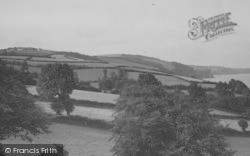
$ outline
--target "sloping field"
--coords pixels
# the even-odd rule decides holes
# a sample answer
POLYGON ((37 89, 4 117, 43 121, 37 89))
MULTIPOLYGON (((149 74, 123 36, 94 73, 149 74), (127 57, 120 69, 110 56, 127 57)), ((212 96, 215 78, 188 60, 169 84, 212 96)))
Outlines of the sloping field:
POLYGON ((70 61, 72 62, 73 61, 77 61, 80 62, 78 60, 72 59, 66 57, 56 58, 52 58, 38 57, 32 57, 31 60, 36 61, 41 61, 52 62, 56 62, 54 61, 58 62, 60 62, 67 61, 65 62, 70 61))
POLYGON ((119 95, 113 94, 103 93, 87 91, 79 90, 73 90, 73 93, 69 96, 72 98, 78 100, 83 100, 94 101, 106 103, 111 103, 115 104, 117 100, 119 97, 119 95))
POLYGON ((250 156, 250 137, 226 137, 226 142, 230 144, 230 146, 232 149, 232 150, 236 151, 235 155, 233 156, 250 156))
MULTIPOLYGON (((110 150, 112 146, 112 142, 109 142, 109 138, 111 137, 111 132, 109 131, 96 129, 85 127, 76 126, 63 124, 57 124, 52 124, 49 128, 49 129, 51 133, 45 134, 41 134, 37 137, 34 137, 33 140, 32 144, 62 144, 64 145, 64 149, 68 151, 69 152, 69 156, 111 156, 112 154, 110 150)), ((10 144, 22 144, 27 143, 20 139, 11 138, 6 140, 1 141, 1 143, 10 144)))
POLYGON ((17 60, 24 60, 28 58, 27 56, 8 56, 0 55, 0 58, 4 59, 17 60))
POLYGON ((154 58, 143 58, 143 60, 148 61, 154 62, 160 64, 165 68, 171 70, 175 69, 174 68, 174 66, 170 63, 172 62, 169 62, 161 60, 154 58))
MULTIPOLYGON (((104 69, 102 68, 89 68, 87 69, 75 69, 74 72, 76 72, 80 81, 98 81, 98 80, 103 78, 104 76, 104 69)), ((110 68, 108 69, 107 70, 107 75, 110 76, 111 74, 112 73, 116 73, 114 74, 118 75, 118 69, 114 69, 110 68)))
POLYGON ((157 70, 157 68, 151 66, 145 65, 144 65, 137 63, 133 62, 118 58, 108 57, 102 57, 101 59, 105 61, 110 62, 114 64, 127 66, 130 67, 134 67, 145 68, 150 69, 157 70))
MULTIPOLYGON (((94 101, 102 103, 110 103, 115 104, 117 100, 119 97, 119 95, 114 94, 102 93, 89 91, 77 90, 73 90, 73 93, 69 96, 73 99, 77 100, 81 100, 94 101)), ((36 86, 27 86, 27 88, 30 94, 34 95, 38 95, 36 88, 36 86)))
MULTIPOLYGON (((91 119, 95 119, 108 121, 112 121, 113 120, 112 113, 113 115, 113 111, 111 109, 97 108, 89 107, 75 106, 75 108, 71 115, 86 117, 91 119)), ((38 101, 34 103, 41 108, 44 112, 51 114, 55 114, 55 113, 51 108, 51 104, 48 102, 44 102, 38 101)), ((66 112, 63 112, 62 115, 67 115, 66 112)))
POLYGON ((67 64, 72 65, 76 65, 90 67, 100 67, 101 68, 106 67, 107 68, 112 67, 116 67, 116 65, 107 63, 95 62, 89 62, 91 61, 87 62, 77 63, 71 62, 67 64))
POLYGON ((176 75, 174 76, 182 79, 183 79, 187 81, 201 82, 202 82, 204 81, 200 79, 190 78, 192 77, 180 76, 176 75))
MULTIPOLYGON (((74 112, 73 111, 72 115, 77 115, 94 119, 102 119, 108 121, 112 121, 113 117, 113 110, 111 109, 109 109, 95 108, 76 106, 74 112)), ((222 126, 231 128, 238 131, 242 131, 238 124, 238 120, 234 119, 219 119, 219 121, 222 126)), ((48 113, 54 114, 50 107, 50 103, 46 102, 38 102, 35 104, 37 104, 48 113)), ((213 114, 230 116, 233 114, 227 112, 215 110, 211 112, 213 114)), ((250 130, 250 127, 249 127, 245 130, 250 130)), ((250 125, 250 121, 248 121, 249 126, 250 125)))
POLYGON ((21 48, 16 47, 18 48, 10 48, 1 50, 1 54, 4 53, 8 54, 9 55, 17 55, 21 56, 19 55, 26 56, 34 56, 43 57, 48 56, 52 54, 56 53, 56 51, 48 50, 47 50, 36 48, 29 47, 25 48, 19 47, 21 48))
MULTIPOLYGON (((159 75, 155 75, 155 76, 158 80, 162 82, 163 85, 170 85, 168 86, 175 85, 183 85, 187 86, 191 84, 190 83, 184 80, 173 76, 159 75)), ((136 72, 128 72, 128 78, 133 79, 138 79, 140 73, 136 72)))
MULTIPOLYGON (((225 127, 228 127, 238 131, 242 131, 238 124, 238 120, 234 119, 220 119, 220 123, 225 127)), ((246 131, 250 131, 250 126, 248 126, 248 129, 247 127, 246 131)), ((248 125, 250 125, 250 121, 248 121, 248 125)))

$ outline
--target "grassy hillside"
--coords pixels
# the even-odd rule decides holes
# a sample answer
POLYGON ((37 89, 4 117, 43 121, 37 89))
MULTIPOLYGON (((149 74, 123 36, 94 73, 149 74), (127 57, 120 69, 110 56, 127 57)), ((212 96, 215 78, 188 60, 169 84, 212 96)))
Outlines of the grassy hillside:
POLYGON ((38 48, 28 47, 15 47, 13 48, 1 49, 0 51, 0 55, 9 56, 21 56, 36 57, 40 57, 44 59, 49 58, 51 58, 52 55, 61 55, 72 60, 73 61, 77 59, 92 61, 102 61, 96 57, 92 56, 90 56, 74 52, 55 51, 50 50, 46 50, 38 48))
POLYGON ((204 78, 213 77, 209 70, 196 70, 189 66, 180 63, 174 62, 170 62, 162 60, 155 58, 138 55, 119 54, 99 56, 91 56, 78 53, 74 52, 67 52, 47 50, 42 49, 38 48, 26 47, 16 47, 10 48, 0 50, 0 58, 4 60, 13 65, 20 66, 24 60, 27 62, 29 66, 34 67, 40 67, 49 63, 67 63, 71 65, 74 69, 95 68, 115 68, 120 67, 127 68, 131 68, 135 70, 147 70, 150 72, 160 72, 182 76, 197 78, 204 78))
POLYGON ((196 70, 190 66, 175 62, 170 62, 150 57, 143 56, 137 55, 133 55, 123 54, 121 55, 114 55, 100 56, 98 57, 104 61, 105 61, 131 67, 143 68, 160 71, 161 72, 183 76, 191 77, 196 78, 206 78, 211 77, 213 76, 209 70, 196 70))
POLYGON ((213 75, 226 75, 241 74, 250 74, 250 68, 230 68, 215 66, 197 66, 191 65, 190 67, 194 68, 196 70, 202 70, 202 71, 206 70, 210 70, 213 75))

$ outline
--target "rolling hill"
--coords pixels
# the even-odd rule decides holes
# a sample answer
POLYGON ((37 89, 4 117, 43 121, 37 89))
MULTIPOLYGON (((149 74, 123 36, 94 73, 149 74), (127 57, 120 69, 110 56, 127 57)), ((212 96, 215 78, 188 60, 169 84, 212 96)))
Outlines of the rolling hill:
MULTIPOLYGON (((0 50, 0 58, 7 62, 8 65, 12 66, 17 69, 20 69, 23 62, 27 62, 30 72, 35 72, 39 73, 42 66, 51 63, 67 63, 73 68, 75 73, 77 74, 80 81, 86 81, 90 82, 92 86, 98 88, 98 81, 104 77, 104 70, 107 70, 108 77, 113 74, 119 75, 120 70, 124 69, 129 79, 137 79, 140 73, 144 73, 146 72, 154 74, 163 84, 171 86, 174 85, 183 85, 188 86, 192 82, 196 82, 203 83, 204 81, 200 79, 206 77, 213 77, 209 70, 196 70, 189 66, 180 63, 174 62, 170 62, 162 60, 155 58, 137 55, 120 54, 116 54, 100 56, 91 56, 73 52, 56 51, 40 49, 31 47, 14 47, 0 50)), ((206 84, 207 82, 204 83, 208 88, 212 84, 206 84)))
POLYGON ((107 55, 97 56, 104 61, 121 65, 126 66, 138 68, 142 68, 154 70, 166 73, 180 75, 180 76, 184 76, 196 78, 208 78, 213 77, 213 76, 209 70, 196 70, 190 66, 175 62, 170 62, 151 57, 148 57, 139 55, 135 55, 121 54, 122 55, 116 54, 112 54, 114 55, 107 55))
POLYGON ((212 71, 210 72, 214 75, 227 75, 242 74, 250 74, 250 68, 229 68, 217 66, 199 66, 191 65, 192 68, 198 71, 203 71, 207 70, 212 71))

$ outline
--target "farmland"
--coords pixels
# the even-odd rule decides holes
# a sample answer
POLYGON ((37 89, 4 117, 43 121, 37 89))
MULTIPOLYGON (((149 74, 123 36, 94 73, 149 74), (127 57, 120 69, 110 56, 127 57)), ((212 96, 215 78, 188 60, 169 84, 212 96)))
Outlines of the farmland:
MULTIPOLYGON (((189 85, 191 81, 200 82, 204 81, 199 79, 190 78, 190 76, 197 76, 197 73, 191 68, 181 64, 173 63, 153 58, 143 56, 135 55, 128 55, 124 54, 115 56, 115 55, 107 57, 105 56, 90 56, 73 52, 54 51, 28 47, 29 48, 16 47, 14 48, 9 48, 0 50, 0 58, 4 59, 9 65, 13 66, 17 69, 20 69, 21 64, 26 61, 29 67, 29 72, 39 72, 42 70, 40 68, 45 65, 51 63, 66 63, 72 66, 72 67, 77 74, 80 81, 88 81, 95 82, 103 78, 103 70, 107 68, 108 75, 109 77, 111 72, 118 74, 119 69, 124 69, 127 73, 128 77, 133 79, 137 79, 139 74, 147 72, 152 73, 164 84, 171 85, 189 85), (182 69, 189 69, 191 72, 185 72, 189 74, 182 74, 182 69), (174 71, 178 72, 179 75, 175 75, 174 71)), ((208 85, 205 87, 214 87, 208 85)))
MULTIPOLYGON (((70 98, 77 100, 95 101, 97 102, 108 103, 115 104, 117 100, 119 97, 118 95, 114 94, 103 93, 87 91, 79 90, 73 90, 73 92, 70 96, 70 98)), ((27 86, 28 91, 33 95, 38 95, 37 91, 35 86, 27 86)))
MULTIPOLYGON (((69 96, 73 99, 78 100, 82 100, 93 101, 101 103, 110 103, 115 105, 116 102, 119 97, 118 95, 113 94, 101 93, 86 91, 74 90, 72 94, 69 96)), ((113 112, 113 109, 96 108, 77 106, 76 105, 75 111, 74 109, 73 115, 77 115, 85 117, 90 117, 88 118, 107 120, 105 121, 110 121, 114 118, 112 116, 113 112)), ((238 125, 238 120, 234 119, 219 119, 220 123, 225 127, 228 127, 238 131, 241 131, 241 129, 238 125)), ((43 108, 47 113, 53 114, 54 112, 51 110, 50 105, 48 102, 37 102, 36 104, 43 108)), ((230 116, 237 116, 239 115, 223 111, 216 110, 212 110, 210 113, 215 115, 230 116)), ((28 91, 34 95, 38 95, 34 86, 30 86, 26 88, 28 89, 28 91)), ((250 126, 250 121, 248 121, 248 122, 250 126)), ((250 130, 249 126, 247 130, 250 130)))

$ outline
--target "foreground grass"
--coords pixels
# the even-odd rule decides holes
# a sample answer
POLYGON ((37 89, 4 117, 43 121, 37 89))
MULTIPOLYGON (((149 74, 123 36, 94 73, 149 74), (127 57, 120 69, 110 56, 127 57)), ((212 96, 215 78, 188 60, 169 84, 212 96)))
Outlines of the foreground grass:
POLYGON ((76 115, 77 116, 55 116, 53 119, 54 122, 59 123, 67 124, 72 125, 79 126, 83 126, 87 127, 96 128, 100 129, 109 130, 113 127, 113 123, 112 122, 104 121, 106 120, 93 119, 89 119, 89 118, 76 115))
MULTIPOLYGON (((76 126, 67 124, 53 123, 53 124, 49 126, 49 129, 50 133, 46 134, 40 134, 36 137, 33 138, 33 140, 32 144, 62 144, 64 145, 64 149, 68 151, 69 152, 69 156, 110 156, 113 154, 109 151, 113 145, 113 143, 109 141, 109 140, 111 136, 112 135, 110 131, 82 126, 76 126)), ((28 143, 21 139, 12 137, 6 140, 1 141, 1 143, 10 144, 23 144, 28 143)))

